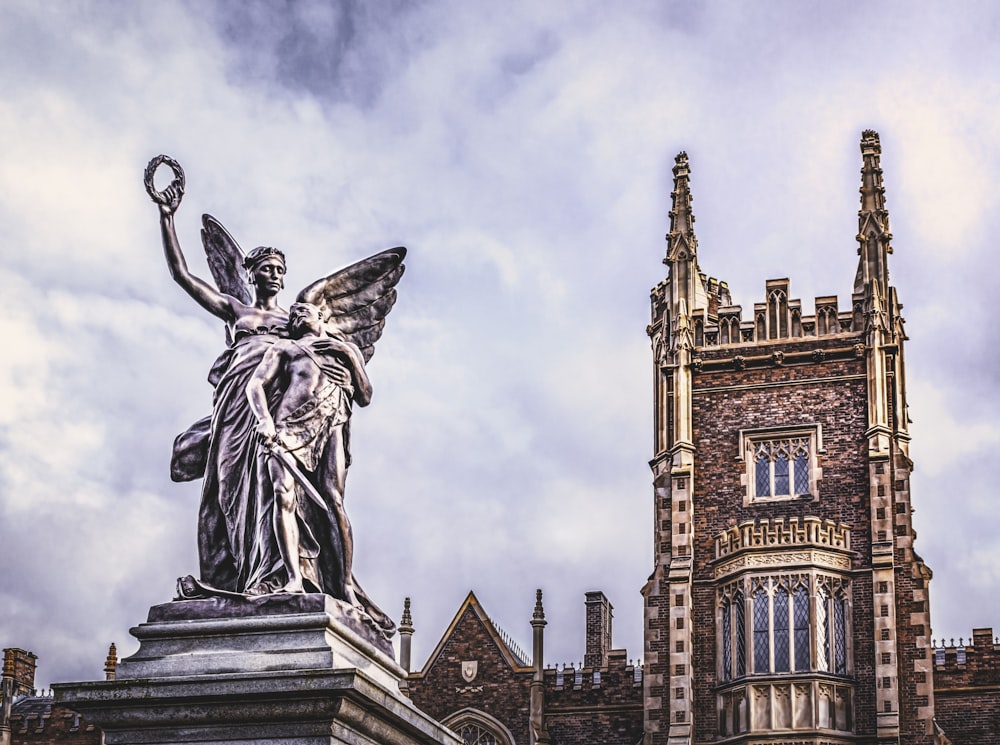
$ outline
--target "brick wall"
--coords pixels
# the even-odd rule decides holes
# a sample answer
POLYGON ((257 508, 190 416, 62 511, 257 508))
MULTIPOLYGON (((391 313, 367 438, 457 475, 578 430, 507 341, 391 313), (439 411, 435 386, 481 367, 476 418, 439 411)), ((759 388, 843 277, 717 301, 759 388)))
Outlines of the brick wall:
POLYGON ((589 745, 596 743, 611 745, 634 745, 641 739, 643 731, 642 690, 642 677, 636 677, 635 668, 626 662, 624 655, 611 652, 605 668, 581 668, 578 683, 575 671, 567 668, 561 676, 553 668, 545 671, 546 720, 549 733, 556 745, 589 745))
POLYGON ((934 692, 937 723, 954 745, 994 745, 1000 742, 1000 647, 994 643, 993 628, 974 629, 972 645, 964 647, 949 647, 944 650, 944 665, 934 665, 934 692), (965 650, 964 662, 960 665, 959 650, 965 650))

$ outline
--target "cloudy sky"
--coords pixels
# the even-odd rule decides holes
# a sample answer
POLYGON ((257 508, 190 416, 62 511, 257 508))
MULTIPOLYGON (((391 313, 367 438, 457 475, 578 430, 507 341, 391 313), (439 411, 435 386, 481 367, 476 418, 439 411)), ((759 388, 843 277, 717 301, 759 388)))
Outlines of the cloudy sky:
POLYGON ((356 570, 369 593, 397 618, 405 595, 413 598, 414 661, 422 665, 468 590, 527 649, 535 587, 545 589, 549 664, 582 659, 584 591, 603 588, 615 606, 615 645, 641 656, 641 586, 651 569, 651 360, 645 331, 649 289, 661 279, 673 155, 683 148, 690 156, 702 269, 728 282, 744 309, 762 298, 765 279, 786 276, 810 313, 816 295, 837 294, 846 308, 855 269, 861 130, 879 130, 895 249, 890 274, 906 307, 917 548, 935 572, 931 604, 934 637, 969 637, 973 626, 1000 626, 1000 527, 994 474, 999 440, 995 236, 1000 234, 1000 14, 991 3, 662 2, 48 2, 5 0, 0 9, 0 249, 6 278, 0 322, 0 645, 28 648, 40 656, 38 683, 99 678, 108 643, 135 650, 127 629, 173 595, 175 577, 194 571, 198 485, 170 483, 167 468, 172 437, 210 410, 209 366, 224 345, 223 328, 171 282, 162 258, 156 210, 142 189, 142 168, 161 151, 182 162, 189 186, 177 218, 180 237, 194 271, 208 277, 200 247, 200 214, 210 212, 245 246, 278 245, 289 253, 288 295, 320 276, 389 245, 409 246, 408 270, 369 371, 375 390, 373 406, 357 412, 347 500, 357 539, 356 570))

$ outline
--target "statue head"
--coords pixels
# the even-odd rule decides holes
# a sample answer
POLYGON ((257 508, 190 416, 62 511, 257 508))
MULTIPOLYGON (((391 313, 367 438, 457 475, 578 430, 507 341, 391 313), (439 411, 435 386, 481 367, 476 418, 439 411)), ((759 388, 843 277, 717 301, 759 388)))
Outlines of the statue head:
POLYGON ((258 246, 249 252, 242 263, 248 274, 248 282, 259 290, 267 290, 274 294, 284 287, 284 276, 286 265, 284 253, 275 247, 258 246))
POLYGON ((324 327, 322 313, 319 307, 313 304, 304 302, 296 302, 289 307, 289 330, 294 338, 300 338, 310 332, 315 335, 323 335, 324 327))

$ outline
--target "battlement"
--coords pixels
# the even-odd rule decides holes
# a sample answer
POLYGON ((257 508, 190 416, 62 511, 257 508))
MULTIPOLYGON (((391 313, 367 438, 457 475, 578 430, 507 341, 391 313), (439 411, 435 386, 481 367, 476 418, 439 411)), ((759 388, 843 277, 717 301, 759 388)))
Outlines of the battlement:
POLYGON ((1000 638, 994 636, 993 628, 974 628, 971 639, 959 638, 957 645, 954 639, 944 640, 933 640, 932 647, 935 672, 935 684, 944 687, 1000 683, 1000 638))
POLYGON ((696 308, 691 315, 695 347, 751 345, 774 341, 861 333, 864 329, 864 300, 862 295, 853 296, 851 309, 840 311, 836 294, 815 297, 813 314, 803 315, 802 300, 790 298, 790 283, 787 278, 766 280, 764 301, 754 303, 752 316, 744 320, 742 306, 732 304, 728 286, 702 274, 700 278, 708 301, 704 307, 696 308))
POLYGON ((644 669, 641 660, 627 659, 625 650, 613 650, 608 654, 607 665, 600 667, 585 666, 582 662, 548 666, 544 670, 544 681, 547 701, 559 705, 581 704, 590 700, 592 691, 602 691, 600 700, 607 700, 608 696, 624 700, 631 699, 633 695, 641 696, 644 669))
POLYGON ((716 536, 716 558, 720 559, 745 549, 757 549, 773 547, 790 547, 811 546, 840 549, 846 551, 850 551, 850 530, 847 524, 812 516, 807 516, 800 519, 794 516, 787 521, 783 518, 751 520, 730 527, 716 536))
POLYGON ((994 636, 992 628, 974 628, 970 640, 935 640, 932 644, 933 675, 936 721, 951 742, 996 742, 1000 732, 1000 699, 996 694, 1000 681, 1000 639, 994 636))

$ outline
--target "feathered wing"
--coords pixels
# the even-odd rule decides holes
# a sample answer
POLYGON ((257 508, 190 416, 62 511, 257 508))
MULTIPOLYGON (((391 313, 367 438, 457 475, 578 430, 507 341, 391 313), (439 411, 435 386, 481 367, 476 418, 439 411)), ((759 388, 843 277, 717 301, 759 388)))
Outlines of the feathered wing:
POLYGON ((358 346, 367 362, 373 354, 375 342, 380 338, 386 317, 396 300, 396 286, 405 269, 403 262, 406 252, 405 247, 395 247, 362 260, 311 284, 298 294, 297 302, 308 302, 319 307, 330 331, 344 337, 358 346))
POLYGON ((243 266, 245 255, 241 248, 224 227, 212 215, 204 214, 202 218, 203 225, 201 233, 207 260, 211 273, 219 290, 224 293, 233 297, 247 305, 253 304, 243 266))

